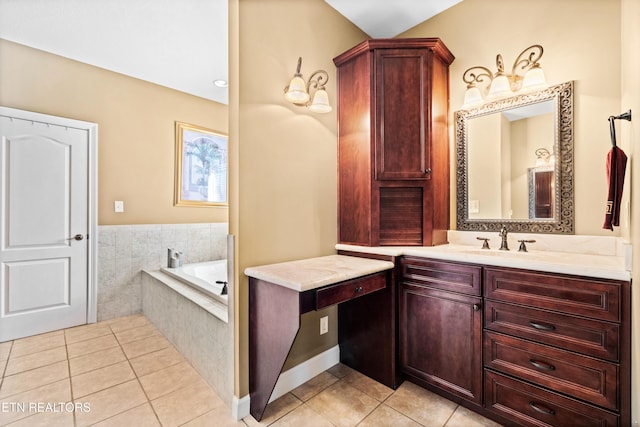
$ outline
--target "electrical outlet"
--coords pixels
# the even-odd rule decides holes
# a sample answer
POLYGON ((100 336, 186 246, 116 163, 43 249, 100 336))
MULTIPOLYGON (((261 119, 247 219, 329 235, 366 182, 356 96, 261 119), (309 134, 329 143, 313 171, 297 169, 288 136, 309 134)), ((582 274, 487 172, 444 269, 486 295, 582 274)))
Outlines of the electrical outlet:
POLYGON ((114 201, 114 210, 116 213, 120 213, 124 212, 124 202, 122 201, 114 201))
POLYGON ((320 318, 320 335, 326 334, 328 331, 328 316, 325 316, 320 318))

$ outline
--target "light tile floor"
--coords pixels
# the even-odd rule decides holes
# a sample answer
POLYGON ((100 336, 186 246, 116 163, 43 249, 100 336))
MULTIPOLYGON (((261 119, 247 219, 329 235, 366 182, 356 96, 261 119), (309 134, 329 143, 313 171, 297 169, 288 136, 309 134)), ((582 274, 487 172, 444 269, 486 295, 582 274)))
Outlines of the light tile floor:
POLYGON ((232 420, 230 410, 182 356, 142 314, 43 334, 0 344, 0 370, 2 377, 0 388, 0 425, 35 427, 108 426, 118 427, 177 426, 231 426, 246 427, 245 422, 232 420))
POLYGON ((224 427, 267 426, 281 427, 350 426, 373 427, 385 426, 494 427, 495 423, 407 381, 395 391, 341 364, 336 365, 267 406, 263 419, 259 423, 250 416, 241 421, 232 420, 229 409, 181 355, 142 314, 49 333, 0 344, 0 370, 3 374, 0 389, 0 426, 50 427, 85 426, 141 427, 154 426, 224 427))

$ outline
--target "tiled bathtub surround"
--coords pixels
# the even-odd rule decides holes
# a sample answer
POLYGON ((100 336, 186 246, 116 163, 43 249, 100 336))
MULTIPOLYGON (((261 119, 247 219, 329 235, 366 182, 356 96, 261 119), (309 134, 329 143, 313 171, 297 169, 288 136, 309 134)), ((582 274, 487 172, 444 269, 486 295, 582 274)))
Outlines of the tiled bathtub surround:
MULTIPOLYGON (((229 408, 231 407, 233 392, 233 323, 224 322, 211 311, 191 299, 168 286, 162 280, 163 273, 151 272, 143 272, 142 276, 143 310, 144 314, 190 363, 202 377, 216 392, 229 408)), ((165 276, 167 280, 174 280, 165 276)))
POLYGON ((183 252, 184 263, 192 263, 227 258, 227 245, 228 223, 199 223, 197 224, 166 224, 98 226, 98 321, 139 313, 142 309, 142 269, 157 270, 167 262, 167 248, 171 247, 183 252))

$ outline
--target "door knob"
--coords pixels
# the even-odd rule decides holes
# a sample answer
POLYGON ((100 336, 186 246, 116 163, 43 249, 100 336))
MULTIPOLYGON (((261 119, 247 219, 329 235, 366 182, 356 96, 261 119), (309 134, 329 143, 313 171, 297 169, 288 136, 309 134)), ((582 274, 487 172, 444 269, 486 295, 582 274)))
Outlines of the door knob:
POLYGON ((81 234, 76 234, 75 236, 65 239, 68 240, 73 240, 80 241, 84 239, 84 236, 81 234))

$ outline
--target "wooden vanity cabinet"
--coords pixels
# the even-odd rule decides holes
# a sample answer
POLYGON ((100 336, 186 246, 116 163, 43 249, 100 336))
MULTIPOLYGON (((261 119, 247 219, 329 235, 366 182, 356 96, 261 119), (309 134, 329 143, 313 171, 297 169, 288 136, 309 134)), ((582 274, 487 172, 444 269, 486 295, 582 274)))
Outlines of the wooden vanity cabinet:
POLYGON ((485 408, 518 425, 533 426, 630 426, 630 282, 493 267, 484 267, 485 320, 484 345, 485 408))
POLYGON ((412 257, 402 257, 402 276, 399 287, 400 366, 402 371, 413 381, 457 401, 461 399, 478 405, 482 405, 482 326, 481 267, 412 257))
POLYGON ((337 69, 338 153, 338 243, 371 246, 396 245, 428 246, 445 243, 449 226, 449 169, 448 114, 449 91, 448 86, 448 67, 455 57, 438 38, 420 39, 386 39, 365 41, 333 59, 337 69))

